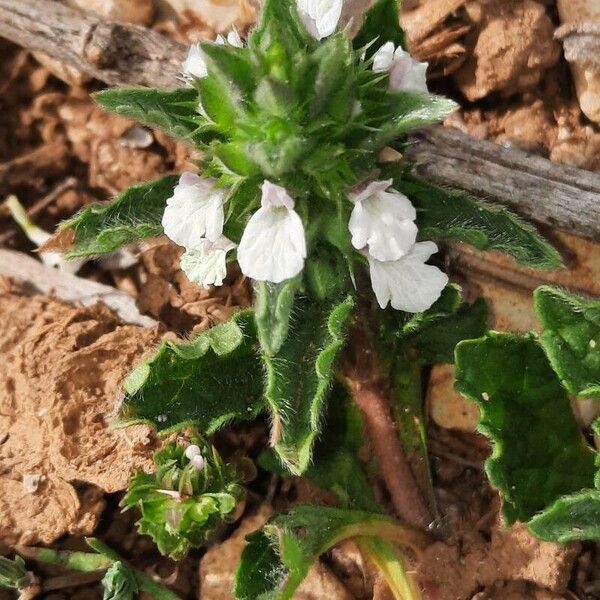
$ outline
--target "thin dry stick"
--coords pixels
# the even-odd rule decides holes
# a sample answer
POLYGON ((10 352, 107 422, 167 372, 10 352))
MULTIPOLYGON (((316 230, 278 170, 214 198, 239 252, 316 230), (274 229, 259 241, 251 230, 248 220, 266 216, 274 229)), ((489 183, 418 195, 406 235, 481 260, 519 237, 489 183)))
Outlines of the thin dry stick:
MULTIPOLYGON (((600 174, 555 163, 540 157, 485 141, 477 140, 455 130, 435 127, 413 137, 405 155, 416 164, 416 172, 428 181, 461 189, 509 208, 534 222, 561 228, 590 239, 600 241, 600 174)), ((176 87, 181 61, 186 52, 183 46, 143 27, 106 22, 90 14, 70 8, 51 0, 29 0, 23 2, 0 0, 0 35, 26 48, 43 52, 52 57, 109 84, 128 85, 144 85, 163 88, 176 87)))

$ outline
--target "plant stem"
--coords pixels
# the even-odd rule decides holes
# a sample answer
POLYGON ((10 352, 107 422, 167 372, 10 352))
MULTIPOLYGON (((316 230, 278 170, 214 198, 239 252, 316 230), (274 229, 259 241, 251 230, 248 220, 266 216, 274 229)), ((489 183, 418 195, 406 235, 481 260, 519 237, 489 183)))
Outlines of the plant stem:
POLYGON ((407 523, 415 527, 427 529, 433 520, 432 516, 417 484, 400 441, 393 421, 391 417, 389 405, 381 392, 366 385, 355 375, 349 378, 352 393, 355 400, 364 417, 365 423, 377 461, 380 473, 388 489, 393 504, 400 517, 407 523))
POLYGON ((396 600, 422 600, 422 595, 418 585, 413 576, 407 572, 406 558, 397 550, 393 544, 387 541, 369 537, 364 537, 356 540, 358 546, 361 552, 370 558, 384 577, 395 599, 396 600))
POLYGON ((416 356, 412 356, 409 352, 401 352, 395 363, 392 373, 391 400, 392 410, 399 435, 410 465, 422 493, 426 499, 429 507, 435 518, 439 521, 439 515, 433 485, 427 445, 427 437, 423 407, 422 384, 422 366, 418 361, 416 356))
MULTIPOLYGON (((73 570, 87 573, 106 570, 117 561, 125 562, 117 553, 102 542, 94 538, 88 538, 87 542, 97 553, 93 553, 66 551, 57 551, 47 548, 42 548, 19 546, 14 549, 21 555, 42 563, 59 565, 73 570)), ((130 567, 138 584, 140 591, 147 593, 156 600, 182 600, 178 595, 158 583, 141 571, 130 567)))

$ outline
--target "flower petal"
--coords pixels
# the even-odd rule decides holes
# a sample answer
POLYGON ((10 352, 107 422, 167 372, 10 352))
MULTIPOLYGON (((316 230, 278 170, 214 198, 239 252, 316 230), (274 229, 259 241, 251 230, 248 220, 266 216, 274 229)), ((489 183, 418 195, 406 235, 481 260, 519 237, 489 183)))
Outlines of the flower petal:
POLYGON ((181 258, 181 267, 190 281, 203 287, 216 286, 221 286, 227 273, 226 260, 226 256, 227 252, 235 248, 235 244, 223 236, 218 241, 212 242, 206 239, 201 241, 196 248, 186 251, 181 258))
POLYGON ((298 12, 308 31, 312 36, 319 40, 331 35, 336 29, 340 19, 343 6, 343 0, 297 0, 297 6, 298 12))
POLYGON ((277 185, 267 180, 265 180, 262 186, 262 190, 261 207, 268 207, 272 206, 277 207, 284 207, 291 210, 295 207, 295 203, 285 188, 277 185))
POLYGON ((162 223, 165 234, 177 244, 188 249, 195 248, 203 237, 207 237, 211 241, 217 241, 222 234, 224 222, 224 191, 214 188, 214 180, 200 177, 192 173, 184 173, 175 189, 172 197, 167 200, 167 205, 162 219, 162 223))
POLYGON ((368 246, 368 252, 374 258, 380 261, 391 261, 399 259, 411 249, 416 241, 418 230, 414 222, 416 218, 416 211, 409 199, 396 190, 384 191, 393 182, 389 181, 372 182, 363 192, 353 196, 356 200, 348 226, 352 236, 352 243, 355 248, 360 250, 368 246))
POLYGON ((429 308, 440 296, 448 281, 448 276, 435 266, 423 264, 438 247, 432 242, 417 243, 409 254, 396 261, 383 262, 369 257, 370 270, 372 285, 380 307, 385 308, 389 303, 394 309, 412 313, 422 312, 429 308))
POLYGON ((205 58, 200 45, 197 43, 189 47, 187 56, 182 65, 182 74, 186 80, 200 79, 205 78, 208 74, 205 58))
POLYGON ((377 50, 373 56, 373 71, 378 72, 386 72, 390 70, 394 61, 394 57, 395 47, 393 42, 387 42, 377 50))
POLYGON ((238 250, 238 259, 242 272, 247 276, 259 281, 267 281, 278 283, 294 277, 302 271, 306 254, 306 245, 304 227, 299 216, 295 211, 279 206, 263 206, 251 217, 244 231, 238 250))

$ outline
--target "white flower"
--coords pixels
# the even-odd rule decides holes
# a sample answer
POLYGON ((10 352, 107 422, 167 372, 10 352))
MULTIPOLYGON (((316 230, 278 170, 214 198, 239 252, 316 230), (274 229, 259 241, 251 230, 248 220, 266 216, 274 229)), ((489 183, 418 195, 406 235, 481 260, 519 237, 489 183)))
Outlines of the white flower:
POLYGON ((194 444, 190 444, 186 449, 184 453, 186 457, 190 460, 195 456, 201 455, 200 447, 194 444))
POLYGON ((391 189, 387 191, 392 184, 392 180, 371 182, 362 192, 350 194, 355 204, 349 223, 349 229, 352 235, 352 243, 355 248, 360 250, 368 246, 368 251, 371 256, 380 261, 389 261, 399 259, 411 249, 416 240, 418 229, 414 222, 416 218, 416 211, 409 199, 398 191, 391 189))
POLYGON ((390 87, 395 90, 401 90, 428 93, 426 78, 428 63, 422 63, 412 58, 409 53, 404 50, 400 46, 396 48, 392 42, 388 42, 378 49, 373 58, 373 70, 376 72, 389 72, 389 77, 390 87))
POLYGON ((381 262, 368 255, 372 286, 380 307, 385 308, 389 302, 394 309, 412 313, 422 312, 428 309, 440 296, 448 281, 448 276, 436 267, 425 263, 438 249, 436 244, 432 242, 421 242, 415 244, 409 253, 395 261, 381 262))
POLYGON ((217 241, 213 242, 207 239, 201 240, 196 247, 187 250, 181 257, 181 267, 190 281, 203 287, 216 286, 221 286, 225 277, 227 272, 226 261, 226 256, 227 252, 235 248, 235 244, 223 235, 217 241))
MULTIPOLYGON (((208 71, 205 56, 199 43, 190 46, 187 56, 182 65, 182 76, 189 82, 195 79, 201 79, 207 77, 208 71)), ((244 44, 237 31, 234 29, 227 34, 227 39, 220 35, 215 38, 214 43, 218 45, 223 45, 228 44, 235 47, 242 48, 244 44)))
POLYGON ((185 79, 189 81, 195 79, 201 79, 207 77, 208 73, 205 57, 199 43, 197 43, 190 46, 187 56, 182 65, 182 74, 185 79))
POLYGON ((205 465, 205 461, 204 457, 200 454, 194 456, 190 459, 190 463, 195 469, 199 471, 203 469, 205 465))
POLYGON ((297 0, 297 7, 299 15, 310 34, 317 39, 320 40, 331 35, 336 29, 341 16, 343 5, 343 0, 297 0))
POLYGON ((202 470, 205 464, 205 460, 201 453, 200 449, 197 445, 193 444, 187 447, 184 454, 189 460, 191 465, 197 470, 202 470))
POLYGON ((256 280, 277 283, 294 277, 302 270, 306 256, 306 243, 304 229, 301 219, 294 209, 295 203, 284 188, 265 181, 262 187, 262 196, 261 207, 250 219, 244 231, 238 250, 238 259, 242 273, 256 280))
POLYGON ((217 241, 222 234, 224 222, 224 206, 225 192, 214 187, 214 179, 202 178, 195 174, 187 172, 180 177, 179 184, 175 187, 173 196, 167 200, 167 205, 162 219, 162 223, 165 233, 171 240, 187 249, 196 248, 202 239, 206 238, 213 242, 217 241))

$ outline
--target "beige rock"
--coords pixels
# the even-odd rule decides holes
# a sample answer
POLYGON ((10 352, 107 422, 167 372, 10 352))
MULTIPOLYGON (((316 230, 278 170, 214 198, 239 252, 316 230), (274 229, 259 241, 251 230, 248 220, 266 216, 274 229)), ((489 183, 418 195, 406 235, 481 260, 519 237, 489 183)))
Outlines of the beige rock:
MULTIPOLYGON (((571 56, 567 45, 565 45, 565 52, 570 64, 581 109, 587 117, 600 124, 600 71, 579 61, 576 55, 571 56)), ((600 2, 596 0, 557 0, 557 6, 562 24, 576 26, 586 23, 597 23, 598 29, 594 32, 597 37, 600 32, 600 2)), ((594 48, 595 53, 597 49, 597 43, 594 48)), ((598 60, 597 53, 594 59, 598 60)))
POLYGON ((471 432, 475 431, 479 418, 479 410, 475 404, 465 399, 454 390, 455 374, 454 365, 435 365, 432 369, 428 384, 427 403, 429 415, 436 424, 447 429, 456 429, 471 432))
POLYGON ((10 544, 50 543, 65 533, 89 535, 96 525, 103 506, 102 493, 124 490, 130 477, 136 470, 152 467, 151 457, 155 442, 148 427, 140 426, 109 432, 108 425, 118 406, 121 381, 136 361, 158 341, 157 331, 139 327, 121 325, 113 313, 104 307, 76 308, 42 296, 30 298, 9 292, 0 293, 0 349, 3 359, 0 369, 0 457, 0 541, 10 544), (23 485, 32 473, 40 477, 35 488, 23 485))

